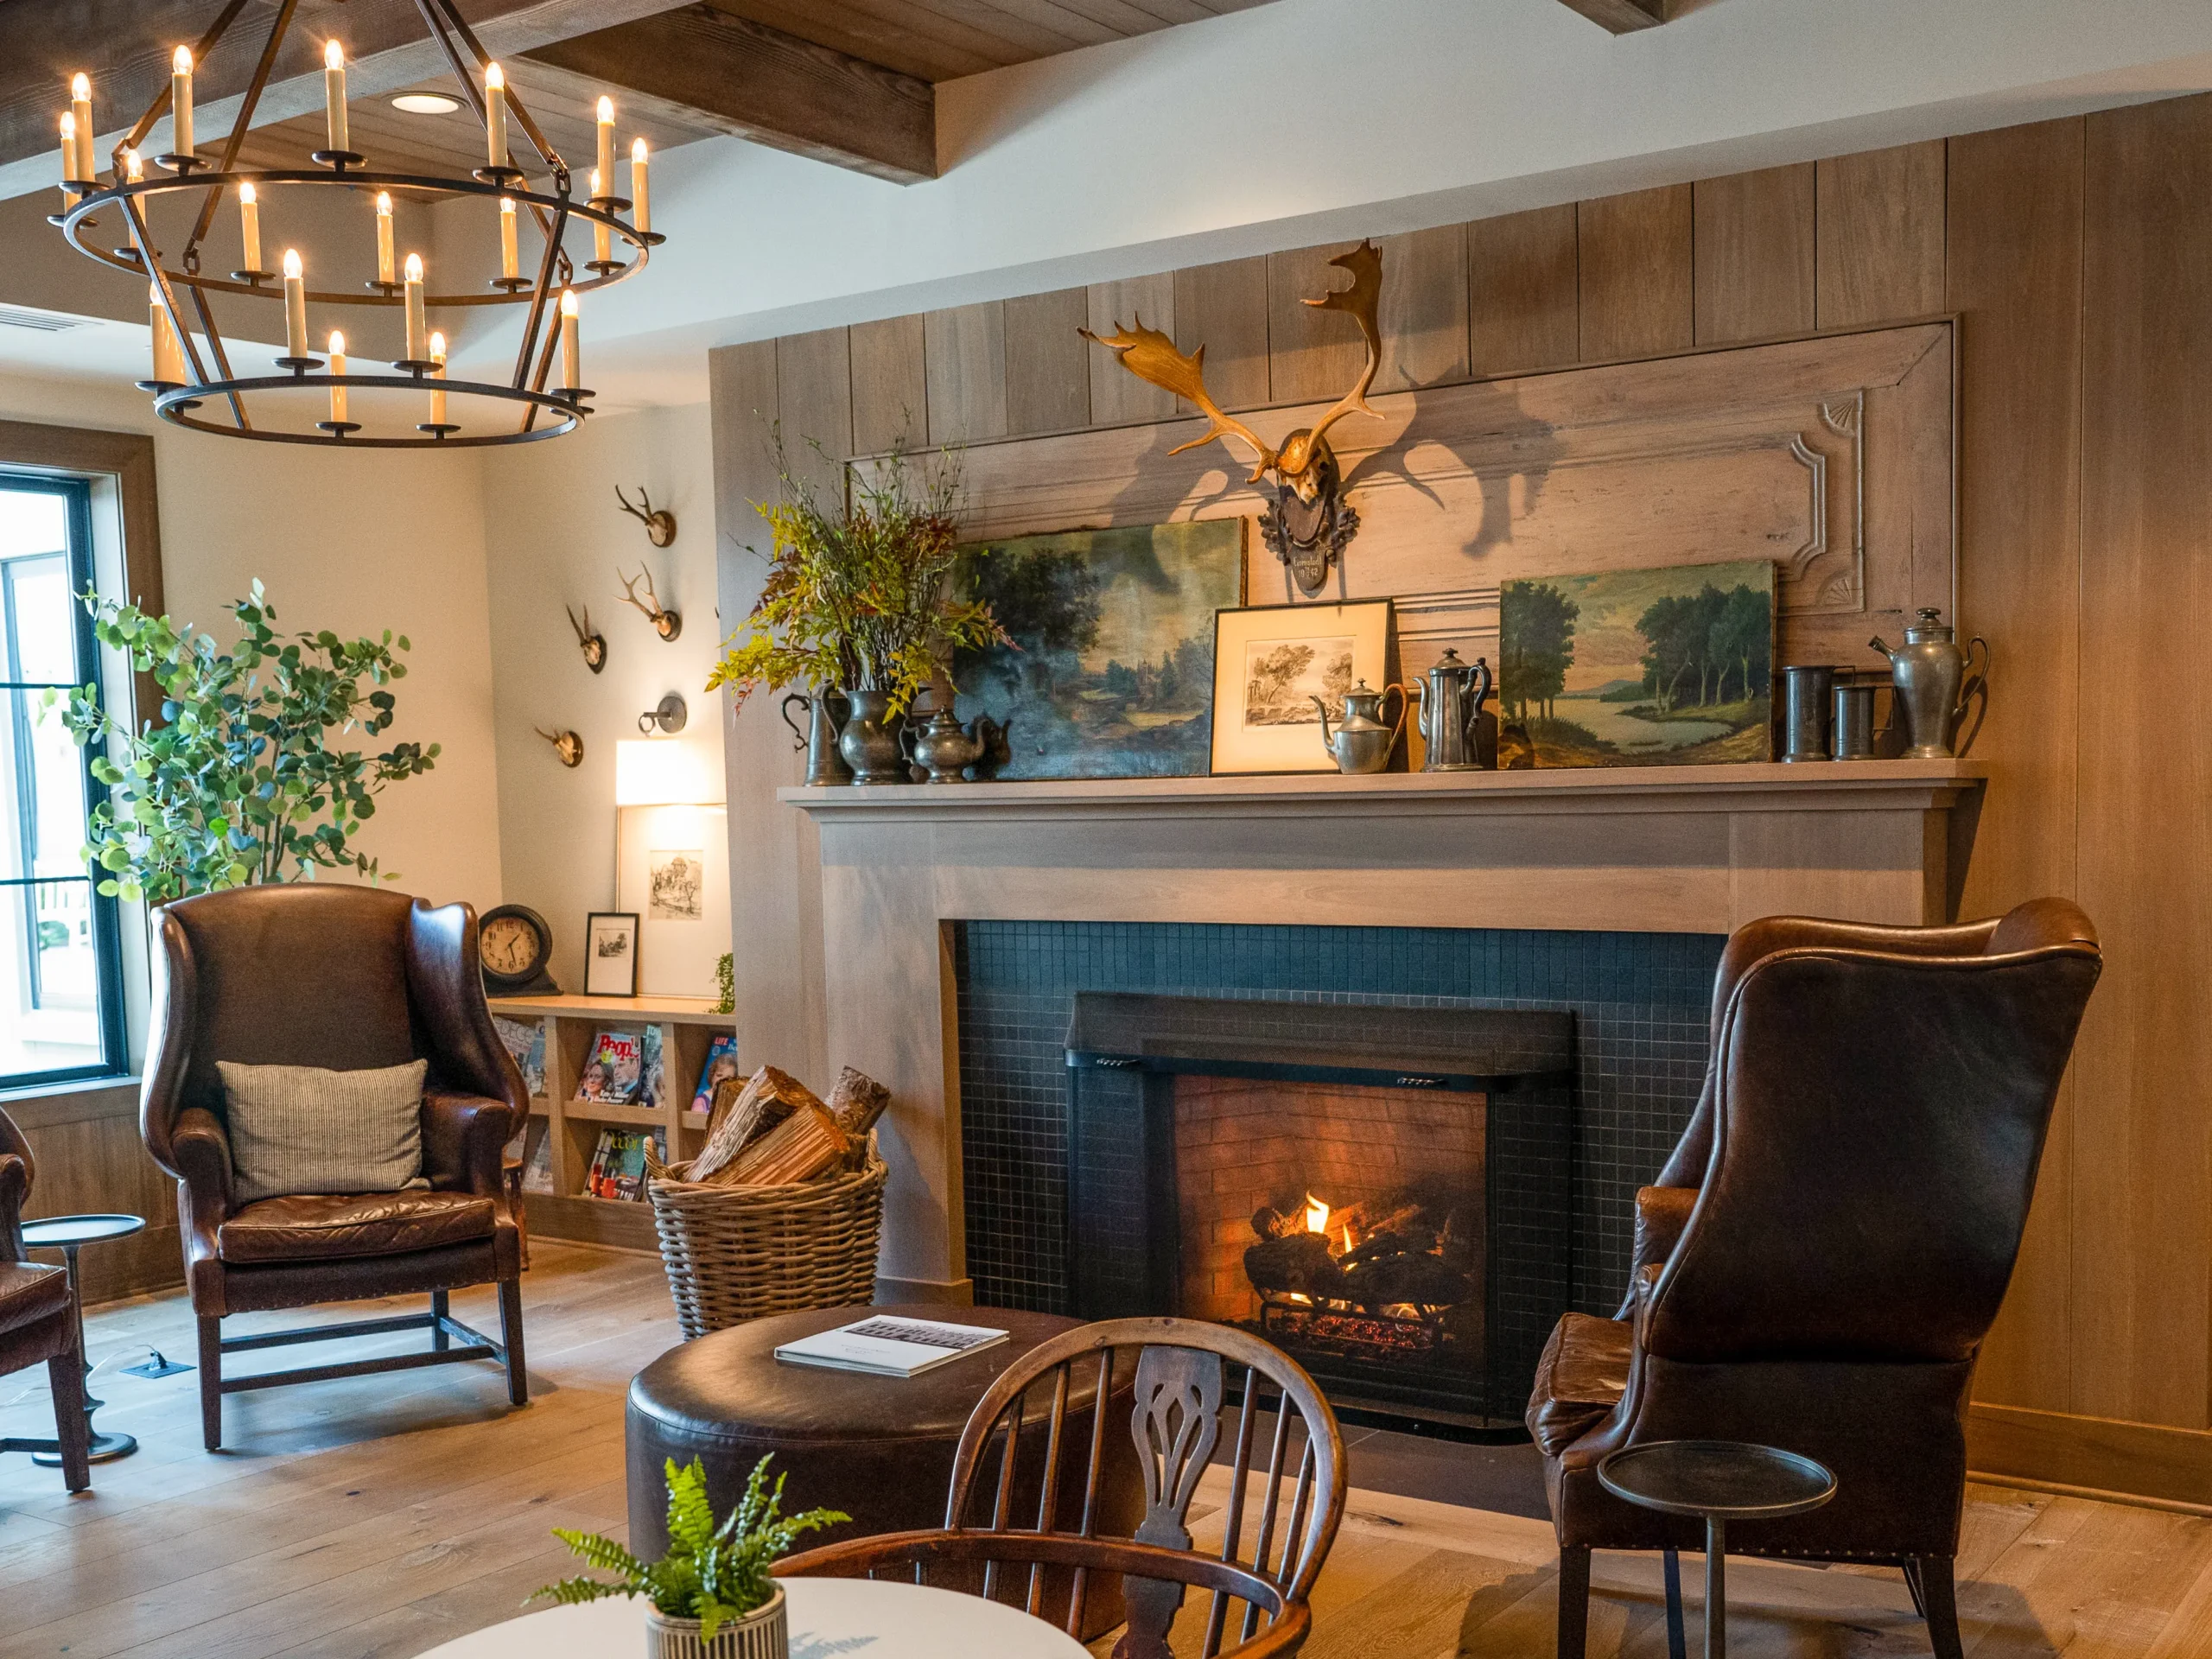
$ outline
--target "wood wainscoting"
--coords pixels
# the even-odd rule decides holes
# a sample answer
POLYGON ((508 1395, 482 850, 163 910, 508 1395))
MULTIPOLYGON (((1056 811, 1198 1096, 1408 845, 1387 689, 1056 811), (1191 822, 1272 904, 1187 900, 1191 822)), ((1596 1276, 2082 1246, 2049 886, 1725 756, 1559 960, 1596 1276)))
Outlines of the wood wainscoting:
MULTIPOLYGON (((182 1284, 184 1277, 175 1183, 152 1161, 139 1135, 139 1082, 130 1079, 68 1087, 5 1103, 5 1109, 29 1142, 36 1165, 35 1182, 24 1214, 26 1219, 81 1213, 130 1213, 146 1218, 146 1231, 133 1236, 86 1246, 79 1256, 85 1299, 90 1305, 182 1284)), ((40 1251, 34 1260, 59 1262, 59 1251, 40 1251)))

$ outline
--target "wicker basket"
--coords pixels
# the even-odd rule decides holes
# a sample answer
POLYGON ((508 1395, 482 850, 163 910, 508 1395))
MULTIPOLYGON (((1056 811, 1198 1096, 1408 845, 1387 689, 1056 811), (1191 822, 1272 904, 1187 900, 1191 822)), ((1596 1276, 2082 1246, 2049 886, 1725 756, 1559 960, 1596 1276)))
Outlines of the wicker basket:
POLYGON ((868 1303, 873 1300, 886 1169, 871 1134, 866 1166, 857 1172, 784 1186, 742 1187, 694 1183, 657 1174, 646 1182, 655 1226, 681 1330, 686 1340, 753 1319, 783 1312, 868 1303))

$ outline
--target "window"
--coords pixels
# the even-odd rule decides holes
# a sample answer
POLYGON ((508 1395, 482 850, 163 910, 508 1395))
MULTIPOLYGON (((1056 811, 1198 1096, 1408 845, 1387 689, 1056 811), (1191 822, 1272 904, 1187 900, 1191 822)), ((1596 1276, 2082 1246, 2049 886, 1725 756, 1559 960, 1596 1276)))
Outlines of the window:
POLYGON ((77 598, 92 582, 91 486, 85 480, 0 471, 0 1089, 118 1073, 126 1069, 117 905, 98 894, 81 859, 87 814, 105 794, 89 772, 90 750, 79 747, 45 698, 48 690, 67 690, 97 677, 98 658, 89 619, 77 598))

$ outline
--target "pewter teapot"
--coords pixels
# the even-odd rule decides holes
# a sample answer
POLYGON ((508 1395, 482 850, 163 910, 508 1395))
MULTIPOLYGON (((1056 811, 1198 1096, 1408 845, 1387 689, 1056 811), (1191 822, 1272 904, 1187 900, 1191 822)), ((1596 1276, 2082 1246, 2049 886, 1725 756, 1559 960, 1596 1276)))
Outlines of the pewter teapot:
POLYGON ((1893 651, 1877 635, 1869 645, 1890 659, 1897 709, 1902 713, 1909 741, 1904 759, 1940 759, 1965 753, 1974 740, 1986 713, 1990 647, 1978 636, 1963 650, 1955 643, 1954 627, 1942 623, 1938 608, 1919 608, 1916 623, 1907 626, 1904 645, 1893 651), (1955 742, 1959 721, 1978 694, 1981 708, 1963 742, 1955 742), (1981 667, 1970 674, 1972 645, 1982 650, 1981 667))
POLYGON ((1478 737, 1484 705, 1493 689, 1494 678, 1485 659, 1479 657, 1472 666, 1461 662, 1454 649, 1448 648, 1428 673, 1418 726, 1427 747, 1425 771, 1483 769, 1478 737))
POLYGON ((1365 774, 1384 772, 1406 718, 1404 688, 1394 684, 1378 691, 1370 690, 1363 678, 1344 695, 1343 714, 1332 731, 1327 705, 1319 696, 1311 698, 1320 713, 1322 743, 1342 774, 1365 774), (1383 705, 1394 690, 1401 698, 1400 715, 1395 725, 1385 725, 1379 717, 1383 705))
POLYGON ((978 765, 992 753, 1003 737, 1003 728, 988 715, 980 715, 964 727, 950 708, 940 708, 925 725, 908 728, 902 736, 909 760, 926 772, 929 785, 944 785, 965 783, 964 770, 978 765))

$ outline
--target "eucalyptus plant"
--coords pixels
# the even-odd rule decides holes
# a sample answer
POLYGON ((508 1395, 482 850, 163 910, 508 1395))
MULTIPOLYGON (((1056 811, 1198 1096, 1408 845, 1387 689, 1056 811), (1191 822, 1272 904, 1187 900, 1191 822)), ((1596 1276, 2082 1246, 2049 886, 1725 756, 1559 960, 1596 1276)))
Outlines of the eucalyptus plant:
POLYGON ((668 1552, 657 1563, 642 1563, 621 1544, 601 1535, 556 1528, 554 1535, 591 1567, 618 1576, 614 1583, 579 1575, 542 1588, 528 1599, 549 1599, 565 1605, 645 1594, 664 1617, 700 1620, 702 1642, 711 1643, 721 1627, 764 1606, 774 1593, 769 1569, 805 1533, 851 1519, 842 1512, 819 1509, 786 1517, 780 1513, 785 1476, 767 1485, 769 1456, 754 1466, 741 1503, 717 1526, 699 1459, 680 1468, 672 1459, 666 1461, 668 1552))
POLYGON ((842 486, 836 501, 793 472, 779 428, 772 435, 782 492, 776 504, 757 504, 772 531, 774 551, 760 600, 728 643, 706 688, 731 687, 740 705, 754 689, 827 686, 888 693, 888 713, 901 714, 953 651, 1007 641, 988 604, 953 594, 962 480, 957 452, 946 451, 924 463, 899 448, 879 460, 836 469, 842 486))
POLYGON ((134 671, 152 676, 162 690, 161 720, 132 733, 103 707, 96 684, 71 692, 61 718, 79 745, 100 745, 90 767, 108 794, 91 812, 84 857, 102 895, 157 904, 202 892, 313 877, 317 868, 350 868, 372 880, 397 879, 350 844, 388 785, 432 769, 441 746, 399 742, 375 755, 336 746, 334 736, 382 734, 396 717, 391 683, 405 677, 405 636, 345 639, 329 630, 282 637, 260 581, 228 608, 241 632, 227 651, 209 635, 126 603, 84 595, 99 644, 128 654, 134 671))

